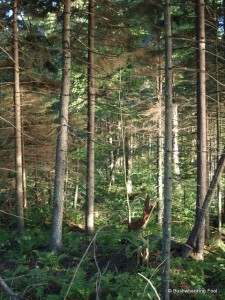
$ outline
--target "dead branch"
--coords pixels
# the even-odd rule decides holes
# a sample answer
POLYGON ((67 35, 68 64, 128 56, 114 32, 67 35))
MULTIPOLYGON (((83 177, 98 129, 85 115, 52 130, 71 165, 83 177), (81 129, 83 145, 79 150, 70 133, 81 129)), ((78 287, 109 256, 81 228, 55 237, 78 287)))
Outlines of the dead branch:
POLYGON ((20 300, 24 299, 24 298, 17 296, 9 287, 0 276, 0 285, 1 287, 5 292, 6 293, 10 296, 12 300, 20 300))

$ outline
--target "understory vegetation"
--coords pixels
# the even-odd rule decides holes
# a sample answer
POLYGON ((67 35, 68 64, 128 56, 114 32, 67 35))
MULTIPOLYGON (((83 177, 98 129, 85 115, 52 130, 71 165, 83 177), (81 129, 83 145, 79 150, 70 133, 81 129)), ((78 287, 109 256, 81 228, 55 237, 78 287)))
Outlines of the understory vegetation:
MULTIPOLYGON (((127 228, 126 215, 121 213, 126 207, 120 192, 112 191, 106 195, 108 202, 101 203, 100 199, 96 207, 97 221, 96 236, 91 237, 85 234, 82 224, 84 223, 84 216, 82 207, 84 203, 80 202, 80 209, 75 209, 68 206, 65 216, 63 228, 63 248, 58 252, 49 252, 49 244, 51 209, 47 204, 42 206, 35 204, 25 210, 27 227, 23 236, 18 237, 14 230, 16 217, 5 214, 0 231, 0 245, 1 249, 0 266, 2 276, 13 291, 25 299, 35 300, 39 299, 54 300, 69 299, 73 300, 110 299, 126 300, 143 299, 156 299, 160 291, 162 234, 156 220, 156 212, 152 215, 147 228, 136 232, 129 232, 127 228), (120 206, 120 212, 115 208, 120 206)), ((225 247, 222 238, 225 236, 218 236, 217 230, 211 226, 213 232, 205 247, 205 261, 197 261, 192 259, 182 260, 175 246, 172 250, 171 271, 171 289, 175 289, 171 295, 171 299, 187 299, 185 291, 189 290, 188 299, 223 299, 225 294, 224 280, 225 276, 225 263, 224 259, 225 247)), ((183 205, 179 199, 174 205, 173 226, 173 240, 177 242, 185 242, 193 224, 194 214, 190 213, 190 201, 181 209, 183 205)), ((143 200, 139 194, 132 201, 134 209, 133 214, 139 215, 143 205, 143 200)), ((2 290, 0 299, 9 299, 2 290)))

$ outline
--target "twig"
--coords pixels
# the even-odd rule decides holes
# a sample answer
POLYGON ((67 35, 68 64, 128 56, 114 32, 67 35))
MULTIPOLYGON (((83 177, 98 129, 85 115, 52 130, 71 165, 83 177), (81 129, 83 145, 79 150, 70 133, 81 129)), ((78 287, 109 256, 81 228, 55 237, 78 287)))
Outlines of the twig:
POLYGON ((145 279, 150 285, 154 291, 158 299, 161 300, 161 299, 156 289, 149 279, 142 274, 140 273, 137 274, 139 275, 145 279))
POLYGON ((172 256, 172 255, 174 252, 173 250, 170 254, 170 255, 169 255, 157 266, 155 270, 151 276, 151 278, 154 276, 157 271, 157 268, 158 270, 160 266, 163 265, 168 258, 168 257, 172 256))
POLYGON ((98 270, 98 277, 96 281, 96 300, 100 300, 100 297, 99 297, 101 285, 102 278, 106 272, 110 263, 110 262, 109 260, 106 266, 106 267, 103 272, 101 270, 98 263, 96 253, 96 246, 97 248, 96 243, 94 239, 94 250, 93 248, 94 254, 94 258, 96 266, 98 270))
MULTIPOLYGON (((172 251, 168 257, 159 264, 153 273, 150 278, 152 278, 160 267, 160 266, 164 264, 164 263, 167 259, 169 257, 173 254, 174 251, 172 251)), ((144 294, 147 288, 148 284, 149 282, 150 284, 150 280, 147 280, 148 282, 145 287, 143 294, 144 297, 144 294)), ((145 277, 141 274, 138 275, 142 275, 140 276, 145 277)), ((143 300, 143 297, 142 298, 143 300)))
POLYGON ((27 220, 31 220, 29 219, 24 217, 20 217, 20 216, 14 214, 8 213, 2 210, 0 210, 0 212, 5 214, 8 215, 15 217, 20 218, 27 220))
POLYGON ((63 299, 64 300, 66 300, 67 297, 71 288, 77 273, 80 267, 80 266, 84 259, 87 254, 87 253, 90 248, 92 244, 95 240, 98 234, 102 228, 106 227, 104 226, 100 228, 96 233, 92 239, 89 244, 80 261, 77 267, 76 271, 75 271, 70 283, 67 291, 63 299))

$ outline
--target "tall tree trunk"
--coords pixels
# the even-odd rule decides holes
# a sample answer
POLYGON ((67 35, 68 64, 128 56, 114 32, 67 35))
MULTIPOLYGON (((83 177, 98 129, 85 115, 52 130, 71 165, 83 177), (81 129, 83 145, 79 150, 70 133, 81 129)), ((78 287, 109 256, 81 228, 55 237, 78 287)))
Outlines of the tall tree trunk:
POLYGON ((163 218, 163 136, 162 115, 162 90, 163 88, 161 64, 161 57, 159 57, 159 61, 157 79, 157 94, 159 107, 158 128, 158 153, 157 166, 158 172, 157 177, 158 185, 157 189, 158 193, 158 222, 160 226, 162 226, 163 218))
POLYGON ((171 235, 171 217, 172 195, 172 33, 171 24, 170 5, 170 1, 168 0, 165 3, 164 17, 165 29, 165 142, 164 165, 164 210, 163 233, 162 258, 163 263, 162 270, 161 282, 162 292, 162 299, 165 300, 169 299, 170 264, 170 257, 171 235))
MULTIPOLYGON (((216 119, 217 121, 216 128, 217 152, 217 160, 218 162, 220 151, 220 135, 221 137, 220 128, 220 97, 219 93, 218 74, 218 69, 217 70, 217 106, 216 119)), ((221 233, 222 223, 222 199, 221 186, 222 185, 218 184, 217 194, 218 198, 218 229, 219 233, 221 233)), ((218 66, 216 67, 218 68, 218 66)))
POLYGON ((17 229, 20 235, 24 229, 24 224, 23 191, 23 166, 22 143, 22 137, 21 114, 21 108, 20 85, 20 81, 19 58, 18 35, 17 13, 18 15, 17 4, 17 0, 13 0, 13 34, 14 42, 13 40, 14 50, 14 101, 15 123, 15 138, 16 150, 15 157, 16 179, 16 205, 17 225, 17 229))
MULTIPOLYGON (((203 201, 207 192, 207 182, 208 178, 207 161, 207 129, 206 118, 207 120, 206 111, 206 96, 205 73, 205 13, 204 15, 205 5, 204 0, 196 0, 196 13, 197 21, 196 26, 197 54, 197 190, 196 211, 196 215, 199 216, 201 212, 203 201)), ((203 222, 198 238, 195 251, 199 255, 200 259, 204 259, 204 253, 205 231, 205 222, 203 222)))
POLYGON ((21 125, 22 133, 21 131, 22 151, 22 160, 23 178, 23 202, 24 208, 27 208, 27 189, 26 174, 26 170, 25 153, 25 139, 23 123, 23 107, 22 105, 21 112, 21 125))
MULTIPOLYGON (((223 12, 223 42, 225 42, 225 0, 223 0, 222 4, 223 12)), ((225 196, 224 194, 223 201, 223 215, 225 215, 225 196)), ((221 127, 222 128, 222 125, 221 123, 221 127)), ((221 129, 221 131, 223 130, 221 129)), ((222 121, 222 118, 221 119, 222 121)))
POLYGON ((95 188, 94 184, 95 162, 95 149, 94 145, 95 131, 95 76, 94 49, 95 45, 94 44, 94 0, 89 0, 89 22, 88 45, 88 112, 87 119, 88 117, 87 123, 88 121, 87 127, 88 131, 87 136, 87 167, 86 200, 86 231, 89 235, 94 233, 94 194, 95 188))
MULTIPOLYGON (((216 110, 216 155, 217 161, 219 160, 219 156, 221 151, 221 130, 220 126, 221 122, 220 101, 220 91, 219 76, 218 51, 218 37, 217 39, 218 30, 217 19, 218 21, 217 8, 216 1, 214 0, 213 2, 214 10, 215 34, 216 38, 215 49, 215 58, 216 78, 216 101, 217 105, 216 110)), ((219 233, 221 233, 222 223, 222 199, 221 186, 219 182, 217 191, 218 203, 218 229, 219 233)), ((225 4, 225 1, 223 1, 223 4, 225 4)), ((225 6, 224 8, 224 14, 225 12, 225 6)), ((225 25, 224 23, 224 27, 225 29, 225 25)))
MULTIPOLYGON (((209 116, 209 115, 206 111, 206 121, 207 135, 206 139, 207 147, 206 164, 207 164, 206 168, 207 172, 206 181, 206 186, 208 189, 209 183, 209 181, 212 179, 215 169, 216 166, 215 155, 213 155, 213 151, 215 144, 214 138, 215 140, 214 131, 214 127, 213 118, 209 116), (211 168, 209 167, 210 163, 211 160, 211 168), (211 127, 211 131, 210 133, 210 129, 211 127)), ((205 214, 205 240, 209 239, 210 235, 210 214, 208 210, 205 214)), ((206 191, 207 193, 207 188, 206 191)))
POLYGON ((121 166, 123 166, 124 176, 124 182, 126 189, 126 199, 128 211, 128 224, 132 223, 131 222, 131 209, 129 197, 129 194, 132 193, 132 183, 128 178, 127 174, 126 159, 126 140, 125 135, 126 137, 125 126, 125 122, 123 114, 123 110, 121 94, 121 70, 120 72, 120 78, 119 87, 120 85, 119 94, 119 101, 120 119, 121 139, 122 152, 121 161, 122 162, 121 166))
POLYGON ((55 172, 54 190, 53 201, 53 216, 51 234, 51 239, 50 246, 51 250, 57 249, 62 246, 62 226, 63 214, 64 200, 65 178, 66 173, 67 153, 68 125, 68 109, 70 94, 70 86, 71 64, 70 39, 70 14, 71 0, 66 0, 64 7, 63 34, 63 59, 62 80, 62 84, 60 101, 59 124, 56 153, 55 172))

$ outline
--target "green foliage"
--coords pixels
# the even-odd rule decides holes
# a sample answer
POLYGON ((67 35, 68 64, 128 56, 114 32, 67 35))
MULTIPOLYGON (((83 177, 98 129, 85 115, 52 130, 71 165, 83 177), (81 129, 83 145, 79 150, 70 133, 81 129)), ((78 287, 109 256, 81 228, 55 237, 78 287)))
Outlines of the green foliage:
POLYGON ((59 266, 59 262, 66 257, 67 257, 67 254, 64 253, 60 255, 58 255, 54 252, 50 252, 48 251, 44 252, 42 251, 34 250, 33 253, 35 253, 35 259, 37 263, 37 264, 45 266, 48 269, 50 267, 53 269, 57 268, 59 266))
MULTIPOLYGON (((77 270, 77 267, 90 242, 90 238, 80 232, 69 231, 70 223, 65 227, 63 240, 64 246, 63 250, 58 253, 48 251, 47 246, 48 235, 40 227, 35 229, 27 230, 22 237, 10 236, 6 239, 8 233, 1 230, 4 243, 4 251, 0 261, 2 265, 6 262, 2 276, 9 282, 13 279, 12 289, 28 299, 48 299, 52 300, 63 299, 68 289, 74 274, 76 273, 69 292, 68 299, 89 300, 96 296, 96 290, 102 299, 144 299, 155 298, 155 292, 145 279, 137 274, 140 273, 151 281, 158 292, 160 291, 160 260, 161 242, 158 227, 152 224, 143 232, 127 232, 123 225, 115 227, 113 223, 114 219, 111 219, 106 227, 99 232, 95 242, 95 253, 92 246, 77 270), (150 257, 147 265, 139 265, 141 254, 145 247, 149 248, 150 257), (95 290, 98 282, 99 289, 95 290)), ((216 255, 212 254, 206 255, 205 262, 188 260, 184 261, 180 258, 171 258, 171 288, 180 289, 211 289, 216 286, 221 293, 217 293, 217 298, 223 300, 222 294, 224 290, 222 283, 225 275, 224 270, 224 245, 215 241, 210 244, 212 251, 216 251, 216 255)), ((192 299, 214 299, 212 294, 208 293, 204 295, 198 294, 192 299)), ((181 229, 176 232, 177 236, 181 233, 181 240, 184 235, 181 229)), ((183 213, 180 209, 177 213, 181 217, 183 213)), ((182 294, 180 299, 185 299, 186 294, 182 294)), ((70 215, 70 222, 74 219, 70 215)), ((100 205, 98 209, 103 209, 100 205)), ((174 299, 179 299, 174 295, 174 299)))
POLYGON ((8 245, 9 243, 10 238, 9 235, 9 231, 8 233, 5 229, 1 228, 0 229, 0 247, 3 248, 3 247, 8 245))
MULTIPOLYGON (((91 294, 94 291, 95 285, 92 278, 91 280, 87 278, 87 274, 84 270, 80 269, 76 272, 75 270, 73 271, 77 273, 73 281, 68 294, 67 299, 69 300, 73 300, 74 298, 80 300, 88 300, 91 294)), ((71 282, 67 282, 62 288, 61 295, 62 298, 67 292, 69 287, 69 283, 71 282)))
MULTIPOLYGON (((156 215, 154 211, 146 229, 138 232, 128 232, 128 211, 126 199, 125 174, 123 161, 123 146, 122 125, 126 137, 133 137, 131 181, 133 185, 133 197, 130 201, 132 221, 142 216, 145 194, 149 192, 151 200, 158 200, 158 173, 159 97, 159 78, 160 72, 164 83, 163 6, 155 1, 132 0, 96 1, 95 51, 96 93, 95 180, 95 229, 103 227, 78 269, 79 263, 91 240, 82 231, 84 224, 86 183, 87 131, 86 119, 87 93, 87 1, 74 1, 72 7, 71 30, 71 51, 72 55, 70 116, 68 125, 69 135, 65 206, 66 218, 63 223, 63 248, 58 252, 50 252, 48 248, 51 222, 56 132, 56 123, 60 102, 61 58, 62 1, 40 0, 35 4, 26 0, 19 8, 19 47, 23 116, 24 160, 26 169, 28 206, 25 210, 26 229, 21 237, 16 234, 14 179, 13 107, 12 103, 13 61, 10 56, 12 51, 11 17, 9 13, 10 1, 0 1, 1 15, 1 84, 0 88, 1 122, 0 152, 1 158, 0 193, 1 218, 0 223, 0 269, 5 280, 14 291, 30 300, 63 300, 75 272, 68 299, 75 300, 105 299, 130 300, 156 298, 153 289, 138 273, 144 275, 160 291, 161 242, 162 230, 156 223, 156 215), (79 193, 77 209, 72 208, 77 177, 79 177, 79 193), (114 185, 109 186, 112 153, 114 157, 114 185), (141 263, 142 256, 147 247, 149 251, 149 262, 141 263)), ((194 12, 193 1, 171 1, 173 36, 173 58, 174 64, 173 101, 178 104, 180 175, 173 174, 172 238, 177 241, 185 242, 192 227, 195 215, 196 185, 196 134, 195 69, 194 12)), ((206 1, 207 31, 207 78, 209 145, 210 168, 212 172, 218 156, 215 138, 217 122, 223 129, 223 119, 216 121, 218 103, 221 117, 224 113, 222 84, 224 79, 223 17, 220 1, 206 1)), ((204 289, 217 287, 219 292, 215 298, 223 300, 225 293, 223 284, 225 276, 224 254, 225 248, 222 239, 212 239, 206 244, 209 252, 201 262, 171 258, 171 288, 181 288, 204 289)), ((213 299, 214 295, 208 294, 187 295, 191 299, 213 299)), ((172 294, 173 299, 186 299, 186 294, 178 295, 172 294)), ((217 215, 217 201, 210 212, 217 215)), ((220 131, 222 145, 224 141, 223 130, 220 131)), ((220 190, 224 190, 225 182, 223 178, 220 190)), ((160 109, 164 112, 163 103, 160 109)))

